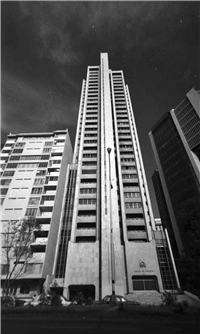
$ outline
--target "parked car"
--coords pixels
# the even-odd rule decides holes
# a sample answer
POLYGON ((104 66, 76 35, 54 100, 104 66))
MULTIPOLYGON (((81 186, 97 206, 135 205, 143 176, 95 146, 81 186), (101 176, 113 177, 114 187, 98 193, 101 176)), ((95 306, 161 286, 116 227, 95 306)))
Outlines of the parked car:
MULTIPOLYGON (((127 301, 125 297, 118 295, 116 295, 116 300, 118 303, 122 303, 120 302, 126 303, 127 301)), ((109 304, 111 301, 111 295, 106 295, 102 300, 103 303, 109 304)))

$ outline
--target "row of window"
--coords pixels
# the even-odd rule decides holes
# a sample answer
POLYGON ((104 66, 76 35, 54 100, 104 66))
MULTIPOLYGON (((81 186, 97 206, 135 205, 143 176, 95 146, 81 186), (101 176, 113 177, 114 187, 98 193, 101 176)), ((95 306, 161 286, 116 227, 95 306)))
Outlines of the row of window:
POLYGON ((84 143, 87 144, 97 144, 97 140, 85 140, 84 143))
MULTIPOLYGON (((26 143, 24 142, 17 142, 15 146, 16 147, 24 147, 26 143)), ((53 144, 52 140, 51 142, 47 141, 49 142, 45 142, 44 145, 47 146, 52 146, 53 144)), ((28 139, 35 139, 33 138, 29 137, 31 138, 25 138, 28 139)), ((9 146, 8 145, 10 146, 10 144, 6 144, 5 146, 9 146)), ((37 139, 39 139, 38 137, 37 139)))
POLYGON ((54 164, 60 164, 61 162, 61 160, 53 160, 49 161, 49 166, 52 166, 54 164))
POLYGON ((96 158, 97 156, 97 154, 83 154, 83 158, 96 158))
POLYGON ((3 205, 3 203, 5 199, 3 196, 1 199, 0 197, 0 205, 3 205))
POLYGON ((17 163, 19 164, 15 163, 9 163, 7 164, 7 168, 35 168, 39 167, 39 168, 43 167, 47 167, 48 163, 46 162, 43 162, 39 163, 17 163))
POLYGON ((33 188, 32 189, 31 194, 41 194, 42 193, 42 189, 44 188, 35 187, 33 188))
POLYGON ((96 188, 80 188, 80 194, 91 194, 96 193, 96 188))
POLYGON ((131 145, 119 145, 120 150, 121 149, 124 149, 125 147, 125 149, 129 148, 133 148, 133 146, 131 145))
POLYGON ((136 170, 136 167, 134 166, 122 166, 121 169, 124 170, 136 170))
POLYGON ((122 174, 122 178, 125 179, 137 179, 137 175, 135 174, 122 174))
POLYGON ((121 162, 134 162, 135 161, 134 158, 121 158, 121 162))
POLYGON ((79 199, 79 204, 84 205, 92 204, 96 204, 96 199, 92 198, 86 198, 82 199, 79 199))
POLYGON ((124 195, 125 198, 140 198, 141 197, 139 192, 125 192, 124 195))
POLYGON ((1 188, 0 191, 1 196, 2 195, 6 195, 8 190, 8 188, 1 188))
POLYGON ((127 209, 136 208, 142 208, 142 203, 140 202, 125 202, 125 206, 127 209))
POLYGON ((16 153, 19 154, 23 152, 23 149, 14 149, 12 153, 16 153))
POLYGON ((88 131, 94 131, 92 132, 97 131, 97 128, 93 128, 95 127, 91 128, 85 128, 85 132, 88 131))
POLYGON ((82 174, 96 174, 97 170, 95 169, 85 169, 87 170, 82 170, 82 174))
POLYGON ((3 185, 9 185, 12 179, 2 179, 1 181, 0 179, 0 184, 3 185))
POLYGON ((87 151, 92 151, 90 150, 96 151, 97 149, 97 148, 95 145, 94 147, 92 146, 93 147, 86 146, 82 148, 84 149, 82 150, 87 151))
POLYGON ((40 197, 30 197, 29 200, 28 205, 38 205, 40 200, 40 197))
POLYGON ((97 162, 95 161, 83 161, 82 164, 82 166, 96 166, 97 164, 97 162))
POLYGON ((38 209, 36 208, 27 208, 25 214, 25 216, 36 216, 37 212, 38 209))
POLYGON ((49 160, 49 155, 25 155, 23 156, 11 156, 9 160, 49 160))
POLYGON ((97 137, 97 134, 86 134, 83 136, 88 137, 97 137))
POLYGON ((34 180, 34 185, 39 185, 44 184, 45 179, 43 178, 39 178, 34 180))

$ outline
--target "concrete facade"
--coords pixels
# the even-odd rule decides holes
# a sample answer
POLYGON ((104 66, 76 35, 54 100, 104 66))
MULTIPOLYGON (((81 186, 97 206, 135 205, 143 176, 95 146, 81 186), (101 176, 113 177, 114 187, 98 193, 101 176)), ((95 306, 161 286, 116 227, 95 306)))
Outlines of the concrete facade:
MULTIPOLYGON (((25 269, 15 282, 12 291, 18 295, 31 295, 34 293, 40 293, 42 285, 48 276, 52 277, 53 266, 55 259, 55 251, 57 242, 62 203, 65 186, 67 165, 72 162, 72 149, 70 140, 68 130, 61 130, 48 133, 31 133, 9 134, 1 153, 1 223, 6 229, 6 224, 10 221, 17 221, 29 216, 34 216, 40 224, 41 230, 35 233, 35 241, 31 246, 33 253, 33 257, 29 265, 29 271, 25 269)), ((2 253, 2 270, 6 262, 2 253)), ((2 274, 2 285, 5 276, 2 274)), ((2 227, 2 233, 5 231, 2 227)))
POLYGON ((57 256, 57 262, 54 273, 56 280, 64 289, 64 295, 71 300, 76 292, 81 291, 96 300, 100 300, 108 294, 128 295, 133 294, 134 290, 151 290, 163 291, 163 285, 160 271, 155 238, 153 232, 155 225, 135 122, 128 86, 125 83, 122 71, 112 71, 109 67, 107 54, 102 52, 99 66, 88 66, 87 77, 83 82, 74 152, 73 165, 68 167, 68 174, 74 172, 73 177, 75 181, 70 181, 69 175, 65 194, 70 193, 73 200, 69 202, 69 196, 64 196, 63 207, 68 212, 72 211, 69 221, 64 214, 61 225, 60 236, 67 235, 67 241, 60 237, 57 256), (66 258, 65 273, 61 273, 60 269, 62 266, 61 259, 66 258))

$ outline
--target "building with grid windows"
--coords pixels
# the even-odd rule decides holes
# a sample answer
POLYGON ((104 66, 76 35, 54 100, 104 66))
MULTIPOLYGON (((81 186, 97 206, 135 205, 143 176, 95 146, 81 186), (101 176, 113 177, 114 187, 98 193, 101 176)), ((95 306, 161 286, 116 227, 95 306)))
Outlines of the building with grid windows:
MULTIPOLYGON (((150 138, 157 166, 157 170, 154 172, 153 181, 159 209, 163 225, 168 229, 174 255, 177 262, 181 283, 185 286, 185 271, 178 264, 178 259, 184 256, 189 259, 194 259, 195 244, 198 253, 199 244, 194 232, 199 233, 200 211, 200 136, 200 115, 199 111, 200 101, 200 92, 192 88, 187 94, 184 100, 174 109, 167 113, 155 124, 150 133, 150 138)), ((190 268, 195 271, 194 276, 195 277, 193 284, 199 285, 199 281, 200 275, 199 271, 200 265, 197 260, 190 268)))
POLYGON ((149 301, 156 296, 165 289, 178 287, 174 272, 175 268, 171 262, 171 255, 165 252, 167 246, 164 234, 158 231, 155 225, 136 127, 128 87, 125 83, 122 71, 113 71, 109 69, 107 53, 101 53, 100 66, 89 66, 87 72, 87 78, 83 81, 74 152, 73 163, 68 166, 66 187, 62 210, 59 235, 59 240, 56 251, 56 261, 54 267, 53 274, 59 286, 63 288, 65 296, 70 299, 74 298, 78 291, 82 291, 86 297, 91 297, 96 300, 100 300, 107 295, 115 294, 125 296, 129 298, 136 298, 136 293, 148 296, 149 301), (164 256, 166 260, 161 273, 159 258, 160 253, 161 263, 164 256), (164 249, 164 253, 157 251, 158 247, 164 249), (156 242, 156 238, 161 241, 156 242))
MULTIPOLYGON (((72 149, 70 140, 68 130, 50 132, 48 133, 31 133, 9 134, 1 153, 1 177, 0 181, 1 185, 1 221, 2 233, 6 228, 6 224, 10 221, 17 221, 29 216, 34 216, 40 225, 41 229, 35 232, 35 240, 31 246, 33 254, 33 258, 31 262, 27 264, 22 273, 14 283, 11 289, 14 295, 31 295, 35 293, 39 294, 45 280, 51 277, 55 258, 55 251, 57 242, 64 187, 66 179, 66 175, 67 165, 72 162, 72 149)), ((7 269, 5 260, 2 255, 1 273, 3 286, 7 269)))

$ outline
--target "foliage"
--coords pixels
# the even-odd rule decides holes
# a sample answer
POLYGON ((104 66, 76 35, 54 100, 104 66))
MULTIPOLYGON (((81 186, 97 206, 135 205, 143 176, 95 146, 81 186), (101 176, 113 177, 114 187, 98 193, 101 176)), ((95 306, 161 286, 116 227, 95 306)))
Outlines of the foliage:
POLYGON ((83 305, 85 302, 84 293, 83 295, 82 291, 78 291, 76 297, 75 295, 74 301, 79 305, 83 305))
POLYGON ((62 304, 61 300, 60 295, 55 292, 51 292, 51 291, 49 292, 50 298, 50 305, 53 306, 62 306, 62 304))
POLYGON ((164 291, 163 295, 162 296, 162 301, 164 305, 169 306, 175 305, 177 298, 177 296, 175 292, 171 291, 172 292, 168 291, 164 291))
POLYGON ((88 305, 91 305, 93 303, 93 299, 90 297, 88 298, 87 298, 85 302, 87 306, 88 305))
POLYGON ((3 295, 1 298, 1 302, 2 306, 9 307, 14 307, 15 305, 15 298, 13 296, 7 295, 3 295))
POLYGON ((51 290, 47 292, 46 293, 44 289, 43 290, 39 298, 40 304, 40 305, 45 306, 61 306, 62 304, 61 298, 59 294, 58 295, 55 291, 51 291, 51 290))
POLYGON ((32 258, 32 252, 30 246, 35 239, 34 231, 39 230, 40 228, 34 217, 28 217, 18 221, 9 221, 6 225, 2 232, 2 250, 4 254, 5 263, 6 269, 6 273, 5 282, 3 288, 3 295, 8 296, 9 294, 9 290, 14 281, 23 273, 26 266, 32 258))
POLYGON ((184 300, 184 301, 176 303, 174 306, 174 309, 173 309, 175 313, 177 313, 181 314, 185 313, 185 310, 188 306, 188 304, 186 300, 184 300))

